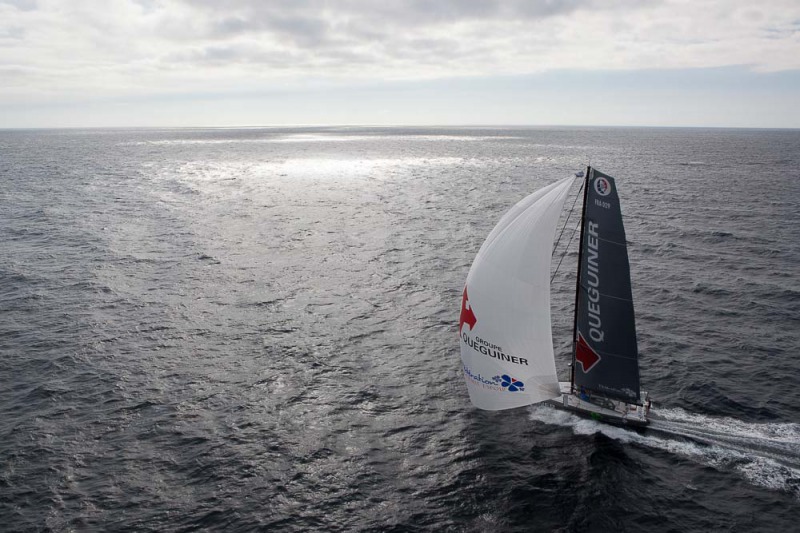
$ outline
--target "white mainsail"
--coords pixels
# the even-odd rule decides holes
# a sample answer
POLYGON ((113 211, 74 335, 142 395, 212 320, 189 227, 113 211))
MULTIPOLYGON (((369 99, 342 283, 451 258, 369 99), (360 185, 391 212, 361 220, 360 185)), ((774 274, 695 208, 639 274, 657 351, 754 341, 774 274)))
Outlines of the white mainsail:
POLYGON ((472 403, 480 409, 499 410, 523 406, 557 397, 559 392, 553 352, 550 315, 550 267, 553 242, 557 223, 567 195, 574 178, 567 178, 536 191, 522 200, 503 216, 479 250, 468 275, 463 297, 459 330, 463 371, 472 403))

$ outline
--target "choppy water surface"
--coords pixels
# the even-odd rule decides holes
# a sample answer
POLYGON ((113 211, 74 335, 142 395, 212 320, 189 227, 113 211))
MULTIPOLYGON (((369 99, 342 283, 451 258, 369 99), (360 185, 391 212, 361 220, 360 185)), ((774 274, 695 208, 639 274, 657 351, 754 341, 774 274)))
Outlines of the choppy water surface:
MULTIPOLYGON (((296 129, 0 131, 0 357, 0 524, 14 531, 110 530, 173 531, 201 528, 305 530, 792 531, 800 518, 800 303, 798 217, 800 210, 800 131, 612 129, 296 129), (580 170, 589 162, 618 179, 627 226, 642 360, 641 380, 665 418, 641 435, 537 407, 492 414, 471 408, 460 371, 456 329, 461 289, 474 254, 503 211, 534 189, 580 170)), ((554 335, 562 374, 566 376, 574 287, 575 241, 553 284, 554 335)))

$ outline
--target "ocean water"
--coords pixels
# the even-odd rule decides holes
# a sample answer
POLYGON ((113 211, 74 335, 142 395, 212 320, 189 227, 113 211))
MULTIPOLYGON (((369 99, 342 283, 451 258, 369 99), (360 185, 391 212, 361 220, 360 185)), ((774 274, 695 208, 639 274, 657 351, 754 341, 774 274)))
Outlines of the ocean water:
MULTIPOLYGON (((600 531, 793 531, 800 520, 800 237, 800 131, 590 128, 273 128, 233 129, 0 131, 0 529, 15 531, 600 531), (626 222, 641 358, 641 380, 663 418, 643 433, 614 428, 539 407, 485 413, 470 407, 460 368, 457 322, 464 279, 480 244, 504 211, 532 190, 583 169, 588 163, 617 178, 626 222)), ((566 379, 577 252, 573 239, 553 282, 553 330, 560 373, 566 379)))

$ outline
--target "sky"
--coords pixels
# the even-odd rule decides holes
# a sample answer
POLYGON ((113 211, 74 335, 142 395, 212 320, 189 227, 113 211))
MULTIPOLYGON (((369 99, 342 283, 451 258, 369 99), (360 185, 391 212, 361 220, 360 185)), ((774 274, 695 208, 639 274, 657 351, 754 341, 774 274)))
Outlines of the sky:
POLYGON ((311 124, 372 125, 591 125, 800 128, 800 0, 93 0, 0 0, 0 128, 51 127, 135 127, 256 126, 311 124))

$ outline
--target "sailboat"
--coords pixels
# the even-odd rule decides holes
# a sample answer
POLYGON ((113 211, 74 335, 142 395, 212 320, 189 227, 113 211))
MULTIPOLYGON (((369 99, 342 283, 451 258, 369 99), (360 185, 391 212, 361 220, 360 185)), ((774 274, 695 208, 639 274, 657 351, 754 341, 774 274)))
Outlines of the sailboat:
POLYGON ((564 179, 538 190, 520 201, 503 216, 485 240, 473 262, 463 291, 459 328, 462 367, 471 403, 480 409, 501 410, 542 403, 611 424, 645 426, 649 423, 651 401, 647 393, 640 390, 638 352, 627 247, 616 180, 588 166, 583 176, 583 200, 577 273, 569 381, 558 382, 552 337, 550 301, 551 259, 558 222, 568 193, 578 175, 564 179))

